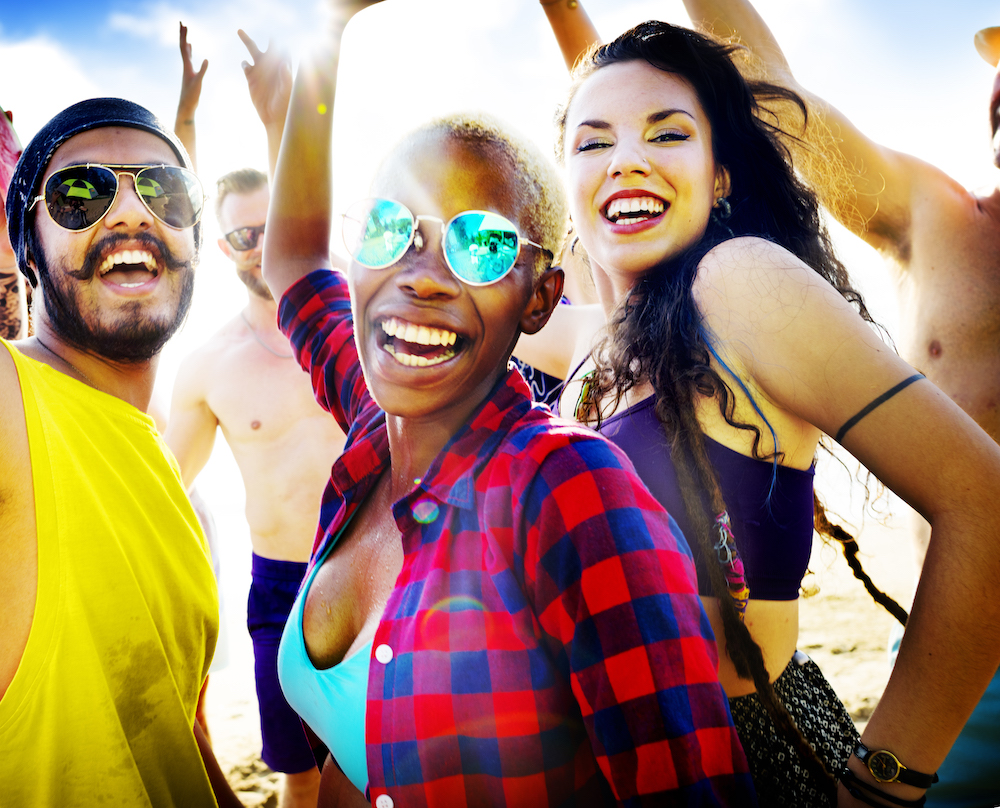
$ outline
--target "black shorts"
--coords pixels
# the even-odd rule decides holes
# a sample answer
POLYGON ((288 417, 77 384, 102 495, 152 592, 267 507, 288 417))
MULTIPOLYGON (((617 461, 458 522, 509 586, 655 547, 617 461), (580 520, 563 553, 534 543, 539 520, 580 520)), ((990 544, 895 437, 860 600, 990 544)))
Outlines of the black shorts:
POLYGON ((288 704, 280 688, 277 670, 277 656, 281 635, 307 567, 306 563, 272 560, 254 554, 252 560, 252 578, 248 600, 247 623, 254 650, 255 676, 261 723, 263 761, 274 771, 293 774, 307 771, 316 765, 313 753, 299 717, 288 704))
MULTIPOLYGON (((754 694, 729 699, 733 721, 747 757, 760 805, 772 808, 831 808, 836 805, 836 795, 825 783, 819 782, 804 765, 794 746, 779 733, 758 696, 754 694)), ((774 684, 775 691, 803 735, 832 774, 837 775, 856 747, 859 736, 850 716, 817 665, 803 653, 798 651, 774 684)))

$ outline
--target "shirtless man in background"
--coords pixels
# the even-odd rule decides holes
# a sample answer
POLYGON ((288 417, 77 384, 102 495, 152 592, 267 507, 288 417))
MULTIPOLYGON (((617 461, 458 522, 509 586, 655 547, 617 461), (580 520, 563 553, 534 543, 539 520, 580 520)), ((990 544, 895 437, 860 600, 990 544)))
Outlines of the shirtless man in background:
POLYGON ((248 305, 183 362, 176 378, 166 441, 178 459, 185 485, 190 486, 209 458, 219 426, 240 469, 246 491, 246 513, 253 551, 253 574, 248 609, 248 628, 253 639, 256 679, 264 745, 262 758, 273 770, 286 773, 282 806, 316 805, 320 775, 298 718, 285 701, 277 681, 276 656, 281 632, 308 561, 319 516, 320 497, 334 460, 341 452, 346 437, 314 400, 310 381, 292 357, 290 345, 276 327, 276 305, 261 277, 262 234, 269 198, 266 175, 253 169, 240 169, 224 176, 218 183, 216 214, 224 237, 218 242, 248 290, 248 305))

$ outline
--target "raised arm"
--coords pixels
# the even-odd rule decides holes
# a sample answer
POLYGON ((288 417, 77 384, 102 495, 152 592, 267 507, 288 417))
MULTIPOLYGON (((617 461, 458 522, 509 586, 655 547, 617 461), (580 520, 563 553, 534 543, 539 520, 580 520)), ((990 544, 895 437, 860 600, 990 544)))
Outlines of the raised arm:
POLYGON ((797 166, 840 222, 875 248, 897 256, 908 251, 913 201, 920 196, 919 189, 952 182, 942 172, 914 158, 875 143, 867 137, 841 112, 797 83, 775 37, 748 0, 683 0, 694 26, 723 38, 736 37, 762 61, 770 79, 796 92, 806 100, 810 118, 804 139, 821 150, 817 159, 797 159, 797 166), (834 158, 837 171, 831 171, 830 158, 834 158))
POLYGON ((558 43, 568 70, 572 70, 578 58, 593 45, 601 41, 596 29, 578 0, 539 0, 558 43))
POLYGON ((188 357, 182 364, 175 381, 170 413, 164 438, 177 460, 181 470, 184 486, 189 489, 209 459, 214 445, 218 420, 209 407, 205 395, 206 375, 210 370, 203 354, 199 352, 188 357))
POLYGON ((263 275, 277 301, 294 282, 314 269, 331 267, 330 250, 332 184, 330 154, 333 109, 342 35, 346 25, 356 12, 373 4, 364 0, 338 0, 332 4, 332 25, 324 47, 302 62, 295 80, 276 167, 267 220, 267 234, 263 255, 263 275))
MULTIPOLYGON (((898 661, 879 704, 862 737, 869 749, 890 749, 906 767, 928 774, 937 770, 1000 663, 1000 646, 982 642, 982 627, 1000 622, 1000 601, 993 595, 1000 533, 995 517, 996 494, 1000 489, 1000 448, 947 396, 919 375, 882 342, 847 302, 813 271, 775 244, 739 238, 720 245, 702 261, 694 295, 722 356, 751 389, 778 432, 779 446, 790 457, 801 448, 810 425, 833 436, 933 526, 930 545, 898 661)), ((884 788, 904 800, 919 797, 919 790, 899 785, 884 788)), ((852 757, 848 766, 859 776, 875 784, 859 761, 852 757)), ((857 805, 843 792, 840 805, 857 805)))
POLYGON ((203 60, 200 69, 196 72, 193 67, 191 46, 187 40, 187 27, 181 22, 179 26, 179 42, 183 65, 182 82, 175 125, 175 133, 182 143, 190 156, 193 166, 197 171, 196 146, 195 114, 199 104, 203 79, 208 67, 208 60, 203 60))
POLYGON ((252 38, 241 29, 238 34, 248 51, 253 63, 242 61, 242 67, 246 77, 251 100, 266 130, 268 143, 268 164, 269 176, 273 179, 289 104, 292 86, 291 63, 288 54, 271 43, 265 51, 261 51, 252 38))

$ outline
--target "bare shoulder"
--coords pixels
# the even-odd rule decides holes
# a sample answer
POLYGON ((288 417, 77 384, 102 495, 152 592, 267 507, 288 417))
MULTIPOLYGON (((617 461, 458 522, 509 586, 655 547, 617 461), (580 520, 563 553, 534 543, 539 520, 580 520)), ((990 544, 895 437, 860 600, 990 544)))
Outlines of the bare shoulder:
POLYGON ((897 159, 911 180, 913 205, 923 204, 945 206, 974 204, 976 196, 942 169, 915 156, 906 154, 899 154, 897 159), (941 199, 925 198, 925 194, 942 194, 941 199))
POLYGON ((593 335, 607 323, 603 308, 599 304, 573 305, 561 304, 553 314, 553 319, 556 323, 556 328, 569 327, 579 339, 586 341, 592 339, 593 335))
POLYGON ((983 236, 988 236, 995 242, 1000 235, 1000 189, 993 189, 991 193, 983 195, 968 189, 941 170, 913 158, 914 162, 918 164, 913 199, 915 239, 921 236, 926 240, 943 238, 946 245, 975 238, 977 232, 983 236))
POLYGON ((721 339, 738 338, 743 333, 777 332, 807 311, 815 312, 830 306, 841 308, 846 305, 843 298, 826 280, 787 249, 764 239, 753 237, 743 237, 729 240, 715 247, 701 260, 693 287, 694 299, 709 327, 721 339))
POLYGON ((896 176, 905 178, 906 182, 896 181, 897 193, 893 194, 891 187, 878 195, 879 207, 867 223, 866 240, 882 253, 895 261, 901 269, 906 270, 921 262, 920 254, 928 245, 939 244, 947 249, 958 240, 968 239, 972 234, 980 213, 977 196, 942 169, 912 155, 895 152, 896 176))
POLYGON ((534 335, 522 334, 514 350, 515 357, 552 376, 565 379, 579 358, 588 353, 598 332, 605 324, 605 315, 600 305, 573 305, 561 304, 556 307, 544 328, 534 335))
POLYGON ((723 242, 708 252, 699 264, 693 288, 696 301, 700 304, 709 302, 713 296, 725 296, 737 292, 755 296, 772 294, 785 284, 801 275, 803 280, 808 279, 806 273, 813 274, 800 259, 780 245, 759 237, 738 237, 723 242))

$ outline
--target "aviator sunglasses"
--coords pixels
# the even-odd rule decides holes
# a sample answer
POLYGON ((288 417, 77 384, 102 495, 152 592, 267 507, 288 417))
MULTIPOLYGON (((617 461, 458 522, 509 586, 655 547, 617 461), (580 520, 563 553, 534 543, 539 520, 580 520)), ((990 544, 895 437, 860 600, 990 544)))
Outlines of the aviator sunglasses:
POLYGON ((370 198, 354 203, 344 215, 343 232, 345 245, 355 262, 372 269, 383 269, 400 260, 413 243, 419 251, 423 246, 423 239, 416 225, 421 220, 437 221, 442 225, 442 248, 447 265, 455 276, 468 285, 483 286, 497 282, 507 275, 515 265, 522 243, 531 245, 553 258, 552 252, 534 242, 520 238, 515 225, 503 216, 487 211, 463 211, 446 222, 434 216, 416 216, 400 202, 378 198, 370 198))
POLYGON ((33 199, 29 211, 39 202, 43 200, 53 221, 62 228, 73 231, 87 230, 101 221, 114 204, 120 187, 119 174, 127 174, 132 178, 138 197, 155 218, 174 229, 187 229, 197 224, 203 213, 205 198, 201 182, 193 172, 182 167, 167 165, 105 165, 89 163, 61 168, 52 173, 46 181, 43 193, 33 199))
POLYGON ((234 250, 242 252, 254 249, 257 245, 260 238, 264 234, 265 225, 254 226, 239 228, 224 235, 225 239, 234 250))

